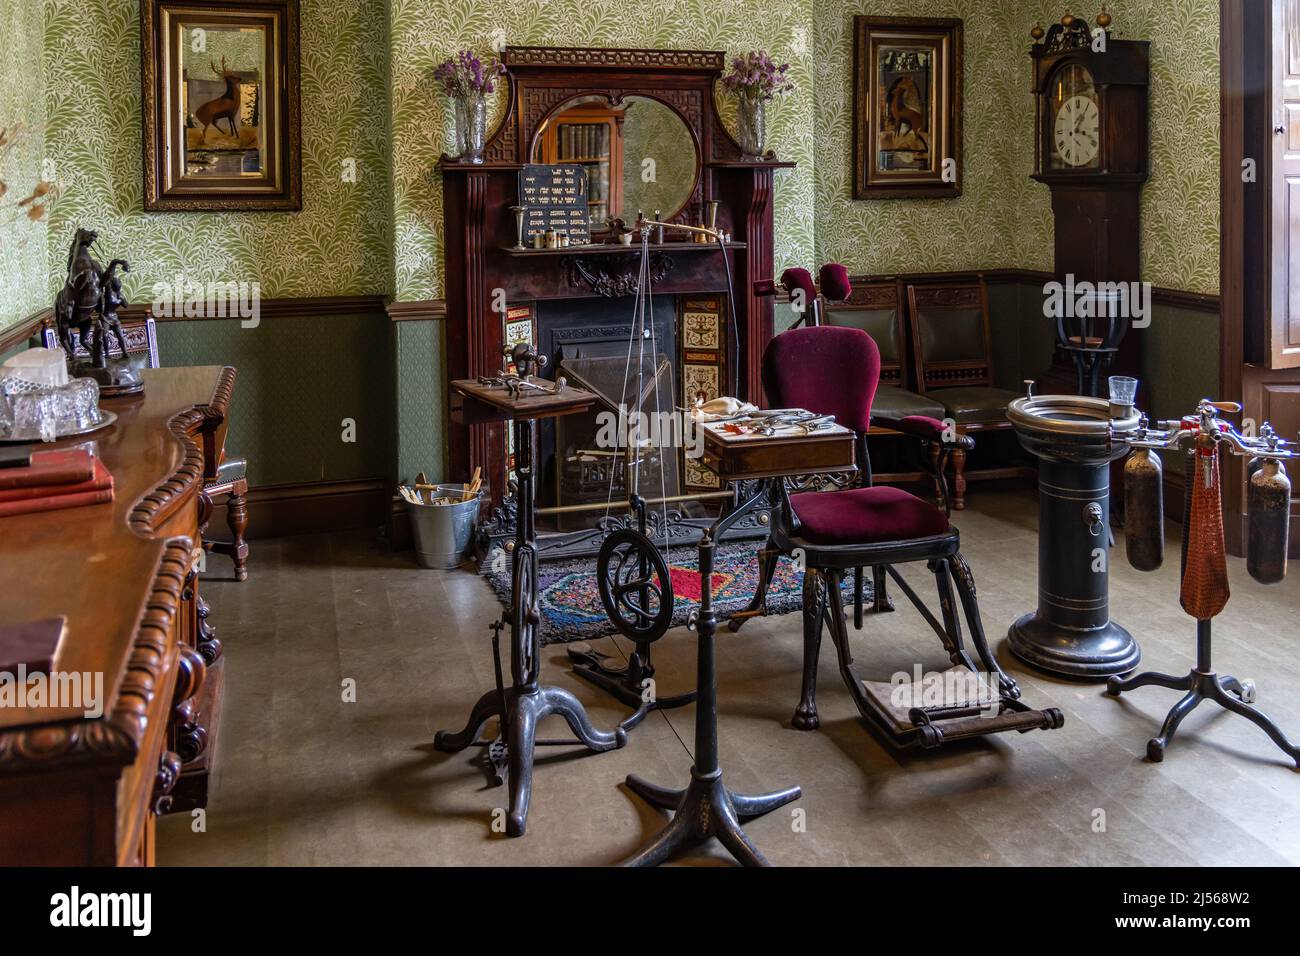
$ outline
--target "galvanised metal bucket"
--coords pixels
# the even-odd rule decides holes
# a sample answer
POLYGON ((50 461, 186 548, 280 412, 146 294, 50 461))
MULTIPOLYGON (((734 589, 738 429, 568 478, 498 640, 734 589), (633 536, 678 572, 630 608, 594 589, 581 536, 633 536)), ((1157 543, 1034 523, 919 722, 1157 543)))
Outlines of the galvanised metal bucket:
MULTIPOLYGON (((470 546, 477 521, 482 495, 482 490, 468 500, 447 504, 418 504, 408 500, 407 506, 411 521, 418 560, 423 567, 437 569, 453 569, 462 562, 470 546)), ((444 484, 424 493, 425 497, 436 498, 442 496, 458 499, 464 495, 465 484, 444 484)))

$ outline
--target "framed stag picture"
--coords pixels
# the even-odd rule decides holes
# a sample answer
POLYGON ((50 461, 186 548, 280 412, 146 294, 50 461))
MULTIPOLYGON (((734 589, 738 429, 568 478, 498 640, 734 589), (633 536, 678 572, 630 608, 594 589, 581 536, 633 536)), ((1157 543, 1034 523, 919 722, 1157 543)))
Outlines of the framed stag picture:
POLYGON ((962 25, 961 19, 856 16, 854 70, 854 199, 958 197, 961 193, 962 175, 961 141, 962 25))
POLYGON ((144 152, 144 208, 159 211, 301 210, 299 86, 299 0, 195 0, 191 2, 141 0, 144 152))

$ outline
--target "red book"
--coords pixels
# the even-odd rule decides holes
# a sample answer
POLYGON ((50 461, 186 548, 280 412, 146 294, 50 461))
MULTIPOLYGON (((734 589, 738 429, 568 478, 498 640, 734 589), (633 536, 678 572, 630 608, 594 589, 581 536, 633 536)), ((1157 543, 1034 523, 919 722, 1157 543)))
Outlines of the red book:
POLYGON ((27 674, 50 674, 58 647, 66 627, 66 618, 58 617, 45 620, 0 626, 0 673, 16 674, 20 665, 24 667, 27 674))
POLYGON ((0 502, 0 518, 28 513, 49 511, 112 502, 114 495, 112 477, 105 468, 104 473, 107 477, 107 485, 100 489, 70 494, 50 494, 51 489, 44 489, 47 493, 41 497, 15 501, 0 502))
POLYGON ((86 448, 69 449, 49 449, 31 452, 31 465, 24 467, 0 469, 0 489, 10 489, 74 483, 89 481, 94 478, 94 458, 86 448))
POLYGON ((0 486, 0 505, 11 502, 24 501, 58 495, 69 495, 101 490, 112 487, 112 475, 99 459, 93 459, 93 476, 89 480, 63 484, 52 483, 35 486, 6 489, 0 486))

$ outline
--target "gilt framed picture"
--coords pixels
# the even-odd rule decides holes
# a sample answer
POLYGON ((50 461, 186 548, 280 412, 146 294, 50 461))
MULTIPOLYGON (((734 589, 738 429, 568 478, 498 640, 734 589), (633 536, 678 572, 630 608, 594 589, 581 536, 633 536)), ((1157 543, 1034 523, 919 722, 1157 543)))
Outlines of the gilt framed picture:
POLYGON ((960 196, 962 186, 962 144, 961 115, 963 31, 961 19, 855 16, 853 194, 855 199, 918 198, 947 198, 960 196))
POLYGON ((299 94, 299 0, 141 0, 144 155, 144 206, 149 211, 301 210, 301 179, 299 94))

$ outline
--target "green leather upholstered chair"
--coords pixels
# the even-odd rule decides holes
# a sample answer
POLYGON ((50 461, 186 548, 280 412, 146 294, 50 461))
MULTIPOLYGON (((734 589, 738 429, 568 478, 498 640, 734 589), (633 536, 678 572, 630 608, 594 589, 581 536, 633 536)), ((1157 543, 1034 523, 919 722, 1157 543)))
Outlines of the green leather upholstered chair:
MULTIPOLYGON (((907 290, 909 319, 917 392, 941 405, 943 410, 936 418, 954 420, 961 435, 1011 427, 1006 417, 1007 406, 1021 394, 995 387, 992 366, 986 282, 982 276, 962 283, 944 282, 908 284, 907 290)), ((967 477, 1003 477, 1024 472, 1023 468, 989 469, 967 476, 965 450, 953 452, 954 484, 953 507, 963 508, 967 477)))
POLYGON ((906 361, 907 344, 904 328, 903 294, 899 283, 894 281, 870 283, 855 281, 850 298, 843 303, 826 305, 823 324, 858 328, 868 333, 879 348, 881 364, 880 382, 872 407, 873 425, 878 421, 896 421, 909 416, 924 416, 940 419, 944 418, 944 406, 932 398, 920 395, 907 388, 906 361))

